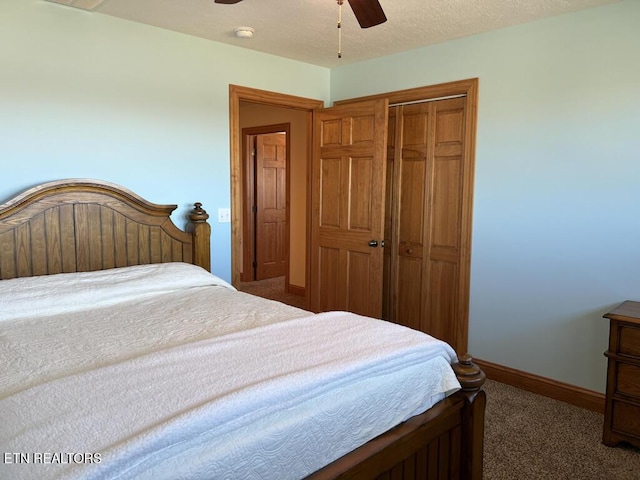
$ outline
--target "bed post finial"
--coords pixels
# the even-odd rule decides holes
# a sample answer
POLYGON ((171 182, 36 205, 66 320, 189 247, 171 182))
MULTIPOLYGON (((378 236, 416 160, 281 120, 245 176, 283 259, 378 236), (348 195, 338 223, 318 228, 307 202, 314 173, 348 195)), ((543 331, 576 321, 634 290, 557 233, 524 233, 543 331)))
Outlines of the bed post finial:
POLYGON ((204 268, 208 271, 211 271, 210 246, 211 227, 207 221, 209 217, 208 213, 202 208, 202 203, 196 202, 193 209, 188 215, 189 223, 187 226, 187 231, 191 232, 193 236, 193 263, 204 268))
POLYGON ((474 363, 472 356, 468 354, 465 354, 458 357, 458 363, 452 365, 455 373, 464 391, 472 391, 479 390, 485 382, 486 376, 482 370, 474 363))
POLYGON ((189 217, 190 220, 195 223, 200 222, 205 222, 209 217, 208 213, 202 208, 202 203, 195 201, 193 210, 190 212, 189 217))

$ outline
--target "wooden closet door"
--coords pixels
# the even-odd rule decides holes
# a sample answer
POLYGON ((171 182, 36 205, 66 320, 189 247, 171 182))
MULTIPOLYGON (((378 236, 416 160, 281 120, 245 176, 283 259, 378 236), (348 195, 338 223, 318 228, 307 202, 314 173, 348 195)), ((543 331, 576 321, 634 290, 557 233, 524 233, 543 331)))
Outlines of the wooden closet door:
POLYGON ((396 302, 393 314, 394 321, 425 332, 448 342, 458 351, 466 351, 466 319, 460 310, 459 287, 460 281, 462 204, 465 109, 465 97, 400 107, 397 125, 396 150, 400 156, 395 185, 399 192, 396 206, 397 228, 396 256, 394 269, 396 302))
POLYGON ((310 308, 315 311, 344 310, 379 318, 382 312, 383 233, 386 166, 385 168, 388 100, 375 100, 314 111, 314 150, 312 166, 312 207, 310 285, 310 308))

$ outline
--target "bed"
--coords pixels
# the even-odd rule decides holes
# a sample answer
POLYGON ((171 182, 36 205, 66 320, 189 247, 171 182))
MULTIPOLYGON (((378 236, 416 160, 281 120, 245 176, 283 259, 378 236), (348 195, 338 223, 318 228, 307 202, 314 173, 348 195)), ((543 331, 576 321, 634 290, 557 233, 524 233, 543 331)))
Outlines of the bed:
POLYGON ((206 211, 196 202, 183 231, 169 218, 176 205, 157 205, 120 186, 96 180, 76 179, 51 182, 27 190, 0 206, 0 360, 5 371, 0 382, 0 447, 3 452, 0 477, 17 478, 464 478, 482 479, 484 408, 483 374, 467 354, 458 358, 448 345, 404 327, 344 312, 327 312, 316 314, 240 292, 210 272, 210 228, 206 211))

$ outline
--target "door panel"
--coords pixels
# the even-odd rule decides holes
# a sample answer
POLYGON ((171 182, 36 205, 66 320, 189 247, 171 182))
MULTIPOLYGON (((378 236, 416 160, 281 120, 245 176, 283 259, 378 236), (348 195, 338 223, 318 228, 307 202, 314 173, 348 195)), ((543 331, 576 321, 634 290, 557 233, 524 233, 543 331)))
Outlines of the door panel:
POLYGON ((397 296, 398 300, 396 317, 398 318, 397 323, 419 330, 421 329, 422 309, 421 311, 423 286, 423 267, 421 258, 415 258, 400 255, 398 259, 398 287, 397 296))
MULTIPOLYGON (((399 227, 401 242, 408 247, 412 245, 417 248, 422 247, 425 218, 424 210, 425 208, 425 184, 426 158, 415 158, 403 159, 401 166, 401 182, 402 188, 400 193, 401 215, 399 215, 400 222, 399 227)), ((401 246, 401 251, 404 250, 401 246)))
POLYGON ((256 281, 285 275, 286 257, 285 237, 286 233, 286 134, 264 134, 256 136, 256 273, 256 281))
POLYGON ((387 100, 377 100, 314 111, 314 148, 312 170, 312 217, 310 286, 311 292, 311 309, 316 311, 345 310, 380 318, 382 311, 382 289, 384 210, 386 167, 387 100), (371 240, 377 241, 377 246, 368 245, 371 240))
POLYGON ((451 293, 457 291, 456 282, 458 275, 458 269, 457 262, 453 261, 440 261, 431 259, 429 262, 429 281, 427 295, 430 300, 426 308, 427 313, 426 317, 430 320, 428 324, 428 333, 438 338, 444 339, 452 345, 456 343, 455 340, 459 338, 459 325, 453 321, 457 312, 456 297, 451 293))
POLYGON ((371 190, 374 185, 372 176, 374 168, 374 157, 352 157, 351 160, 349 180, 349 187, 350 197, 348 201, 348 226, 349 230, 357 230, 367 232, 372 232, 373 223, 372 212, 372 196, 378 193, 371 190))
MULTIPOLYGON (((347 304, 349 311, 358 312, 369 312, 371 301, 370 294, 371 290, 377 287, 371 284, 376 281, 378 274, 372 270, 377 267, 377 263, 373 261, 373 256, 368 252, 364 253, 352 250, 347 253, 348 257, 347 260, 348 264, 347 269, 349 278, 348 283, 349 284, 347 304)), ((376 316, 380 317, 381 313, 376 316)))
POLYGON ((460 169, 461 159, 460 155, 436 157, 434 164, 434 177, 440 180, 433 185, 433 236, 432 241, 434 247, 439 246, 457 248, 459 243, 459 230, 460 192, 460 169))
POLYGON ((319 247, 319 265, 318 269, 319 275, 319 284, 318 288, 322 291, 322 295, 314 298, 318 303, 318 307, 312 310, 325 311, 332 310, 334 305, 342 304, 344 301, 341 297, 342 291, 339 279, 340 248, 319 247))
POLYGON ((341 224, 341 208, 342 202, 340 196, 344 186, 342 183, 342 160, 339 158, 321 158, 321 174, 323 180, 320 185, 321 190, 320 205, 320 224, 324 229, 333 228, 339 231, 341 224))

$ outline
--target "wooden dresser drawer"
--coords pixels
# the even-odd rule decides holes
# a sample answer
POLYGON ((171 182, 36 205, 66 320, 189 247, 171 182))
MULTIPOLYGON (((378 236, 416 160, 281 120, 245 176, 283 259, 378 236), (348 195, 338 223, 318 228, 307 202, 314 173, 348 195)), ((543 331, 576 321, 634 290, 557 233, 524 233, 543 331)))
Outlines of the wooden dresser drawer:
POLYGON ((605 354, 608 358, 607 386, 605 404, 605 414, 603 432, 603 443, 608 446, 615 446, 621 442, 626 442, 640 448, 640 301, 625 301, 603 316, 610 320, 610 328, 609 349, 605 354))
POLYGON ((640 328, 635 328, 637 327, 623 325, 620 328, 619 346, 618 353, 639 357, 640 355, 640 328))
POLYGON ((640 366, 621 363, 618 365, 617 382, 617 392, 632 396, 640 399, 640 366))
POLYGON ((618 432, 630 435, 636 437, 640 437, 640 406, 638 406, 624 402, 614 401, 613 404, 612 429, 618 432))

